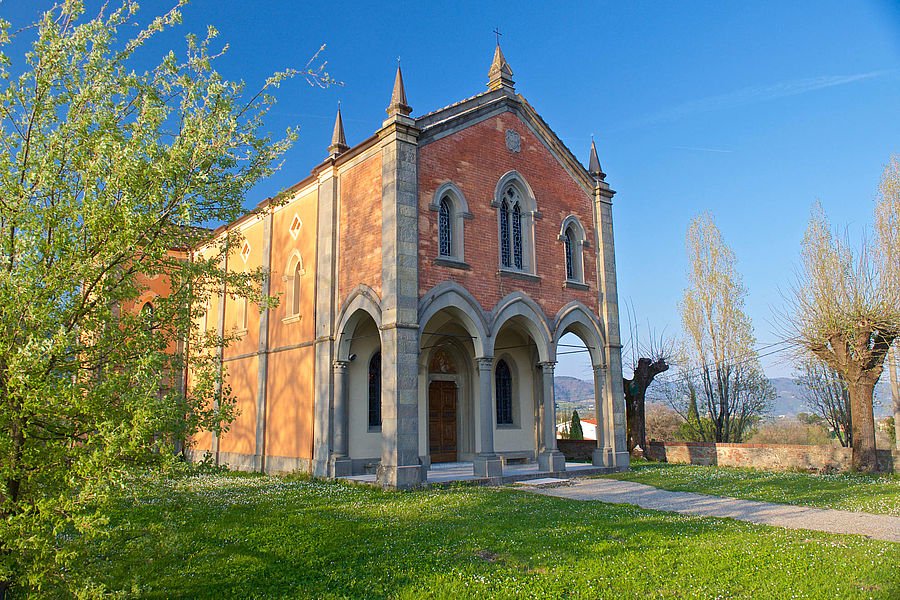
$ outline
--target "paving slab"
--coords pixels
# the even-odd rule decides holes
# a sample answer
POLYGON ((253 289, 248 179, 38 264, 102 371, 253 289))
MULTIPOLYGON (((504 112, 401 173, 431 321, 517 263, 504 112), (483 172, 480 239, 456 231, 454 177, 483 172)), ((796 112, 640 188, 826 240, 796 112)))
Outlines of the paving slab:
POLYGON ((576 480, 566 487, 526 488, 528 492, 569 499, 587 501, 593 500, 617 504, 629 504, 652 510, 668 511, 697 516, 728 518, 760 524, 787 528, 812 530, 832 533, 862 535, 876 539, 900 543, 900 517, 838 510, 806 507, 714 496, 687 492, 673 492, 638 483, 608 479, 576 480))

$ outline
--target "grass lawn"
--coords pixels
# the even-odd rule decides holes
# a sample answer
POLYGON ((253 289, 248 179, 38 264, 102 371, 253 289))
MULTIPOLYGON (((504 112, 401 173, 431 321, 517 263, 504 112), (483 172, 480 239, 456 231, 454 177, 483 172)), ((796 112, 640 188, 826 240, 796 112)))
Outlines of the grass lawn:
POLYGON ((241 474, 213 474, 162 481, 138 490, 120 501, 109 524, 110 537, 81 550, 88 557, 83 567, 110 589, 145 598, 342 598, 464 598, 475 597, 618 598, 897 598, 900 593, 900 545, 860 538, 771 528, 727 520, 707 519, 641 510, 634 507, 557 499, 504 488, 461 487, 411 492, 388 492, 341 483, 241 474))
POLYGON ((686 491, 754 500, 900 516, 900 474, 865 475, 861 474, 826 474, 822 475, 788 472, 771 472, 725 467, 632 462, 632 471, 605 476, 616 479, 638 482, 673 491, 686 491))

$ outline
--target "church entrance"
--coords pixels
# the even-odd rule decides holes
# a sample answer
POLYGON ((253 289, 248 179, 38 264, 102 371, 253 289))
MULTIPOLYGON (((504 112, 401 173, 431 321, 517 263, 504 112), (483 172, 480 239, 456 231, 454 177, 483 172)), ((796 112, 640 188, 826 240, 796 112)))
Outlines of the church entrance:
POLYGON ((429 452, 432 463, 447 462, 453 462, 457 460, 457 384, 452 381, 433 381, 429 387, 429 452))

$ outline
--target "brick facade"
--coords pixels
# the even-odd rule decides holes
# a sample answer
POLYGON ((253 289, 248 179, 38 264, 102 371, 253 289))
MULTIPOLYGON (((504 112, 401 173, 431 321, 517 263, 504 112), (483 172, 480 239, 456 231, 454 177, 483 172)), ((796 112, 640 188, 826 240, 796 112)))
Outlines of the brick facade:
POLYGON ((583 254, 586 290, 567 289, 563 242, 558 239, 563 219, 574 214, 583 226, 588 240, 594 240, 593 199, 569 174, 521 119, 511 112, 505 112, 426 145, 420 149, 419 225, 420 232, 419 261, 420 266, 419 293, 421 297, 441 281, 456 281, 468 289, 483 308, 490 311, 501 298, 514 291, 523 291, 538 302, 546 315, 555 315, 568 301, 577 300, 596 311, 598 306, 595 248, 586 249, 583 254), (491 206, 498 180, 510 170, 518 171, 532 188, 540 215, 535 224, 536 281, 525 280, 500 272, 497 208, 491 206), (437 189, 446 182, 453 182, 465 195, 472 218, 465 221, 465 262, 472 268, 468 270, 434 264, 438 254, 438 213, 429 209, 437 189), (521 140, 520 150, 514 153, 507 148, 505 138, 507 130, 518 132, 521 140))

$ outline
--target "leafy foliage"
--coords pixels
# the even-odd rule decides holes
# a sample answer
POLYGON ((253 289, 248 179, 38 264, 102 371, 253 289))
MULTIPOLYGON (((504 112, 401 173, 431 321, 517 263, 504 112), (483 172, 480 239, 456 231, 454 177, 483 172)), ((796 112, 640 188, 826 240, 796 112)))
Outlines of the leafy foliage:
MULTIPOLYGON (((209 297, 225 289, 260 303, 260 272, 226 273, 221 262, 239 238, 233 232, 215 239, 201 226, 236 219, 246 191, 275 168, 275 162, 296 136, 292 130, 281 140, 259 133, 272 99, 267 93, 294 72, 273 75, 259 92, 246 97, 243 85, 223 79, 213 68, 213 27, 204 40, 189 35, 182 58, 171 52, 149 70, 139 51, 155 36, 181 22, 178 7, 139 26, 136 3, 126 0, 117 9, 86 19, 82 3, 69 0, 48 11, 35 26, 16 35, 29 37, 30 49, 23 58, 0 54, 0 487, 0 590, 11 581, 38 591, 50 587, 103 591, 76 577, 75 558, 66 540, 100 533, 109 492, 126 484, 131 474, 153 466, 173 469, 173 451, 199 429, 222 431, 235 413, 228 388, 221 385, 222 369, 217 349, 232 339, 230 332, 208 332, 199 325, 209 297), (187 366, 192 374, 190 390, 183 375, 187 366), (151 290, 165 288, 170 293, 156 297, 151 290), (203 255, 190 249, 207 243, 203 255)), ((10 43, 10 24, 0 23, 0 51, 10 43)), ((307 78, 328 81, 324 72, 307 69, 307 78)))

